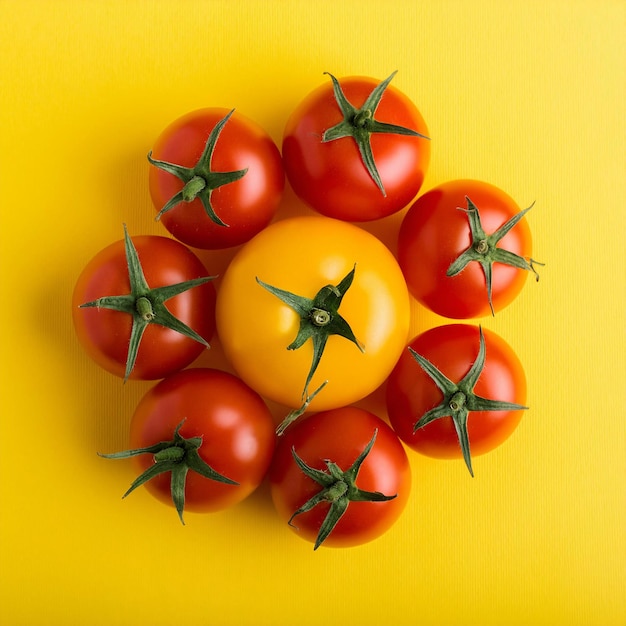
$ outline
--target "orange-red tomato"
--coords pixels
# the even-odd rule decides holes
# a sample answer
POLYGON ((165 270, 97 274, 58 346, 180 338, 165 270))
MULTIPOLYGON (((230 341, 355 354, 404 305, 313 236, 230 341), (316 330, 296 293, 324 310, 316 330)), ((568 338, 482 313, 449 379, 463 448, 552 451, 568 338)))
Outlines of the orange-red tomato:
MULTIPOLYGON (((202 437, 202 442, 197 453, 213 470, 239 484, 227 484, 206 478, 192 471, 188 472, 185 485, 185 510, 195 512, 211 512, 221 510, 240 502, 254 491, 262 481, 270 465, 275 443, 274 423, 270 412, 260 396, 231 374, 219 370, 206 368, 193 368, 178 372, 161 381, 145 394, 137 406, 130 425, 130 447, 134 449, 148 447, 163 441, 170 441, 177 426, 183 421, 179 434, 185 438, 202 437)), ((171 477, 168 471, 144 483, 147 490, 158 499, 172 505, 171 477)), ((155 463, 152 455, 134 456, 135 465, 139 471, 144 471, 155 463)))
MULTIPOLYGON (((278 207, 284 187, 284 172, 279 150, 267 132, 249 118, 235 111, 224 125, 217 139, 210 160, 211 171, 219 173, 245 170, 245 174, 238 179, 213 189, 210 194, 210 202, 217 217, 228 226, 219 225, 209 217, 200 199, 196 197, 188 202, 181 202, 163 214, 160 218, 165 227, 179 240, 193 247, 204 249, 219 249, 238 245, 246 241, 270 223, 278 207)), ((211 131, 230 112, 226 109, 206 108, 191 112, 174 121, 162 132, 154 143, 151 158, 192 169, 200 159, 211 131)), ((156 167, 150 167, 149 184, 151 197, 156 210, 161 211, 168 201, 183 189, 185 183, 176 176, 156 167)), ((210 186, 212 180, 204 181, 210 186)))
MULTIPOLYGON (((297 195, 318 212, 333 218, 358 222, 382 218, 407 207, 419 192, 430 160, 430 142, 426 137, 428 130, 420 112, 407 96, 391 85, 387 86, 376 109, 368 112, 380 122, 404 127, 418 132, 422 137, 390 133, 374 133, 370 135, 372 157, 378 171, 384 192, 379 188, 366 166, 356 141, 347 135, 330 141, 323 141, 324 133, 342 121, 343 115, 333 91, 333 85, 330 79, 305 98, 292 113, 287 122, 283 137, 282 153, 287 177, 297 195)), ((372 91, 379 85, 379 81, 366 77, 349 77, 338 80, 345 96, 353 107, 362 108, 372 91)))
MULTIPOLYGON (((441 417, 414 431, 415 424, 428 411, 439 405, 444 397, 442 391, 409 352, 405 350, 388 380, 386 391, 388 413, 391 425, 398 435, 409 447, 422 454, 436 458, 449 459, 462 457, 459 435, 450 416, 441 417)), ((412 349, 431 363, 453 383, 458 383, 466 376, 477 358, 480 342, 480 332, 478 327, 466 324, 451 324, 433 328, 415 337, 409 344, 412 349)), ((524 405, 526 398, 526 379, 522 365, 512 348, 496 333, 483 329, 485 348, 485 364, 473 390, 476 395, 487 399, 524 405)), ((470 411, 466 421, 471 457, 489 452, 504 442, 516 430, 524 411, 520 410, 470 411)))
MULTIPOLYGON (((442 316, 455 319, 479 318, 491 314, 485 270, 479 262, 471 261, 455 276, 447 275, 451 264, 473 245, 478 248, 480 241, 473 242, 468 211, 468 198, 477 209, 485 234, 490 236, 521 211, 511 197, 495 186, 477 180, 456 180, 439 185, 420 196, 407 212, 400 227, 398 243, 398 259, 411 293, 422 305, 442 316)), ((522 268, 501 262, 502 253, 495 252, 491 280, 493 310, 497 312, 512 302, 524 286, 528 270, 533 270, 531 233, 526 218, 522 217, 497 243, 496 247, 518 256, 512 261, 526 266, 522 268)), ((486 246, 486 259, 494 254, 492 246, 486 246)))
MULTIPOLYGON (((92 359, 99 365, 113 374, 124 377, 134 316, 128 313, 102 308, 79 308, 82 304, 102 297, 130 294, 129 272, 125 251, 124 241, 120 240, 106 247, 93 257, 79 275, 72 295, 72 310, 74 325, 79 341, 92 359)), ((143 333, 134 367, 129 377, 133 379, 153 379, 162 378, 190 364, 205 349, 205 345, 176 331, 151 322, 143 333)), ((207 276, 208 272, 198 257, 182 244, 170 238, 155 236, 139 236, 132 239, 148 285, 153 289, 207 276)), ((197 332, 208 343, 215 332, 215 289, 212 283, 207 282, 174 296, 165 303, 170 313, 197 332)))
POLYGON ((367 492, 377 492, 393 499, 382 501, 350 501, 347 508, 322 545, 333 547, 354 546, 366 543, 382 535, 395 523, 403 511, 409 496, 412 478, 407 456, 403 446, 388 424, 370 412, 357 407, 346 407, 305 416, 288 428, 279 440, 269 474, 272 498, 279 516, 286 522, 291 520, 291 529, 307 541, 315 542, 332 504, 326 499, 306 512, 293 516, 296 511, 322 489, 320 484, 302 472, 294 458, 294 451, 308 466, 328 473, 328 460, 345 472, 352 466, 377 433, 374 443, 361 465, 355 480, 356 487, 367 492))

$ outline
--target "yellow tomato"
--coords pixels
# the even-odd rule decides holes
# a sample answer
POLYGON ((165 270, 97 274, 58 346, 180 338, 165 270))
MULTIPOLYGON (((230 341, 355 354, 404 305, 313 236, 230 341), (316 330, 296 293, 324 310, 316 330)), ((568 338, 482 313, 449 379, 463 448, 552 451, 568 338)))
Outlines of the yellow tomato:
POLYGON ((354 268, 354 275, 341 300, 337 312, 349 326, 358 344, 336 333, 329 336, 316 370, 307 388, 311 393, 326 381, 326 385, 310 403, 308 409, 323 410, 344 406, 360 400, 381 385, 392 370, 407 342, 410 318, 408 290, 401 271, 393 255, 384 244, 371 234, 352 224, 325 217, 293 217, 275 222, 242 247, 231 262, 218 289, 216 316, 218 334, 226 356, 239 376, 251 387, 266 398, 291 408, 301 408, 306 383, 314 358, 313 339, 309 338, 298 348, 288 349, 308 320, 261 283, 312 300, 327 285, 338 286, 354 268))

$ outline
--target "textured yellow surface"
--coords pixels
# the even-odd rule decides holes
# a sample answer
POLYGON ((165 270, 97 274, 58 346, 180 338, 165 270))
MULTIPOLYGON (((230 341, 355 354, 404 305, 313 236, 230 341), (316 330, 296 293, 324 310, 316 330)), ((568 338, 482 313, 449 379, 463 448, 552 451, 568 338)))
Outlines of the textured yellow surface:
MULTIPOLYGON (((625 247, 625 3, 621 0, 338 1, 128 0, 105 2, 0 0, 0 240, 2 300, 0 503, 0 623, 7 626, 278 625, 623 626, 626 622, 626 574, 625 247), (187 527, 143 489, 122 502, 120 497, 133 476, 130 464, 99 459, 95 452, 125 448, 128 424, 135 404, 152 383, 122 383, 90 363, 75 339, 70 318, 70 293, 81 267, 96 251, 122 236, 122 221, 132 234, 164 232, 154 221, 147 188, 147 151, 162 128, 179 115, 200 106, 233 106, 259 122, 279 143, 285 118, 305 94, 325 80, 324 71, 385 77, 396 68, 394 83, 414 100, 427 121, 433 141, 432 165, 423 189, 452 178, 475 177, 497 184, 524 206, 537 201, 528 218, 534 234, 535 258, 547 262, 538 285, 529 280, 517 301, 484 326, 497 330, 517 351, 528 373, 530 409, 514 436, 496 452, 475 459, 473 481, 461 462, 435 461, 412 454, 414 490, 406 512, 395 527, 375 543, 348 550, 313 549, 277 521, 265 487, 237 508, 209 516, 187 514, 187 527)), ((414 306, 414 331, 444 322, 414 306)), ((393 246, 398 218, 371 227, 393 246)), ((207 264, 222 272, 224 256, 204 254, 207 264)), ((217 348, 202 364, 220 362, 217 348)))

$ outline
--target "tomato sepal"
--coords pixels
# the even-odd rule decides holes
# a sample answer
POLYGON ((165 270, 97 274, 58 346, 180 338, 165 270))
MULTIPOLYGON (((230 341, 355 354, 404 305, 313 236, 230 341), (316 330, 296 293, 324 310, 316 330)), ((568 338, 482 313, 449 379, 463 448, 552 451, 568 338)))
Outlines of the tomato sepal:
POLYGON ((150 164, 166 172, 175 176, 185 183, 183 189, 174 195, 160 210, 155 218, 158 222, 162 215, 182 203, 188 203, 198 198, 201 202, 207 215, 214 223, 225 227, 229 226, 216 214, 211 202, 212 191, 222 186, 239 180, 247 173, 248 168, 226 172, 214 172, 211 167, 211 159, 221 132, 235 110, 233 109, 216 124, 209 134, 203 151, 197 163, 191 168, 152 158, 152 150, 147 157, 150 164))
POLYGON ((486 234, 482 226, 479 210, 469 197, 465 196, 467 208, 457 207, 468 215, 471 238, 471 245, 457 257, 449 266, 446 274, 449 278, 458 275, 470 262, 475 261, 481 265, 485 277, 488 299, 492 315, 495 315, 492 299, 492 271, 493 263, 497 262, 524 270, 533 272, 537 282, 539 278, 539 274, 535 269, 534 265, 544 265, 531 258, 527 259, 512 252, 497 246, 500 241, 525 215, 534 205, 534 203, 525 209, 517 213, 490 235, 486 234))
POLYGON ((209 343, 193 329, 177 318, 168 310, 164 303, 171 298, 195 287, 213 280, 214 276, 202 277, 160 287, 150 288, 147 282, 135 247, 124 223, 124 243, 131 293, 117 296, 104 296, 80 305, 79 308, 103 308, 130 314, 133 319, 125 369, 124 382, 127 381, 134 367, 142 337, 149 324, 154 323, 180 333, 196 341, 209 348, 209 343))
POLYGON ((329 459, 324 460, 328 471, 319 470, 310 466, 298 456, 294 445, 291 450, 294 461, 305 475, 319 484, 323 488, 308 500, 295 511, 288 521, 289 525, 297 529, 293 521, 296 516, 309 511, 319 504, 325 502, 330 502, 330 508, 319 530, 314 546, 315 551, 330 534, 347 510, 350 502, 359 501, 379 502, 393 500, 398 494, 389 496, 379 492, 372 492, 359 489, 355 483, 361 466, 374 444, 379 430, 375 429, 374 434, 366 446, 348 470, 344 471, 335 463, 329 459))
POLYGON ((302 405, 297 409, 290 411, 277 427, 275 433, 276 431, 277 436, 282 436, 287 428, 296 420, 304 414, 308 409, 310 404, 320 391, 325 387, 329 380, 325 380, 312 394, 307 395, 302 405))
POLYGON ((184 526, 185 483, 187 475, 190 470, 195 472, 208 479, 231 485, 240 484, 217 472, 200 457, 198 450, 203 441, 201 437, 184 438, 179 432, 185 420, 183 419, 175 428, 172 440, 159 442, 151 446, 107 454, 97 453, 101 457, 109 459, 123 459, 145 454, 152 454, 154 458, 154 464, 149 467, 132 482, 129 488, 121 498, 125 498, 137 488, 159 475, 171 471, 171 496, 181 522, 184 526))
POLYGON ((311 366, 305 382, 302 398, 311 398, 308 393, 308 387, 322 357, 328 338, 332 335, 338 335, 354 343, 362 353, 365 349, 354 334, 349 324, 338 312, 343 298, 352 284, 356 268, 356 263, 352 270, 336 285, 326 285, 319 290, 313 299, 297 295, 285 290, 275 287, 264 282, 257 277, 258 284, 277 297, 294 310, 300 317, 300 324, 297 336, 287 347, 288 351, 300 348, 310 338, 313 343, 313 356, 311 366))
POLYGON ((527 410, 529 407, 514 403, 484 398, 476 395, 473 390, 484 368, 486 359, 486 347, 482 327, 479 326, 479 348, 478 355, 467 373, 458 383, 454 383, 433 364, 409 346, 408 349, 410 353, 424 371, 433 381, 443 394, 442 402, 422 415, 415 424, 413 428, 414 433, 437 419, 444 417, 451 417, 456 431, 464 460, 471 476, 474 476, 471 459, 470 446, 467 424, 469 413, 473 411, 490 411, 527 410))
POLYGON ((325 130, 321 137, 323 143, 347 137, 352 137, 356 143, 363 163, 371 177, 384 197, 387 195, 373 156, 370 137, 372 133, 384 133, 415 136, 427 139, 430 138, 414 130, 403 126, 385 123, 375 119, 374 115, 385 90, 397 72, 395 70, 390 76, 376 86, 369 95, 361 108, 357 108, 347 100, 340 83, 331 73, 325 72, 332 80, 334 96, 343 116, 343 120, 334 126, 325 130))

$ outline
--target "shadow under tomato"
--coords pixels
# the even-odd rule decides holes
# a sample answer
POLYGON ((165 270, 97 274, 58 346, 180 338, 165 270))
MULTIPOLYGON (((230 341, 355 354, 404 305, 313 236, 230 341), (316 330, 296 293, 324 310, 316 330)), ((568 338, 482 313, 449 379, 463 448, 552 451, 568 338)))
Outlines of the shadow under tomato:
POLYGON ((276 523, 280 523, 273 504, 271 496, 270 483, 267 475, 254 492, 236 506, 235 510, 242 514, 250 519, 258 519, 261 514, 270 520, 275 519, 276 523))
MULTIPOLYGON (((91 454, 125 448, 128 444, 128 428, 134 408, 141 397, 154 382, 129 380, 125 385, 122 379, 105 371, 89 358, 80 344, 75 332, 72 320, 71 295, 77 274, 75 265, 68 261, 54 268, 40 285, 25 310, 36 312, 28 322, 32 339, 41 347, 39 358, 30 362, 30 375, 35 378, 39 376, 45 377, 55 388, 56 398, 65 398, 64 407, 55 409, 58 415, 55 428, 64 430, 62 436, 72 445, 67 447, 76 448, 91 454)), ((49 419, 49 415, 41 414, 41 420, 49 419)))

